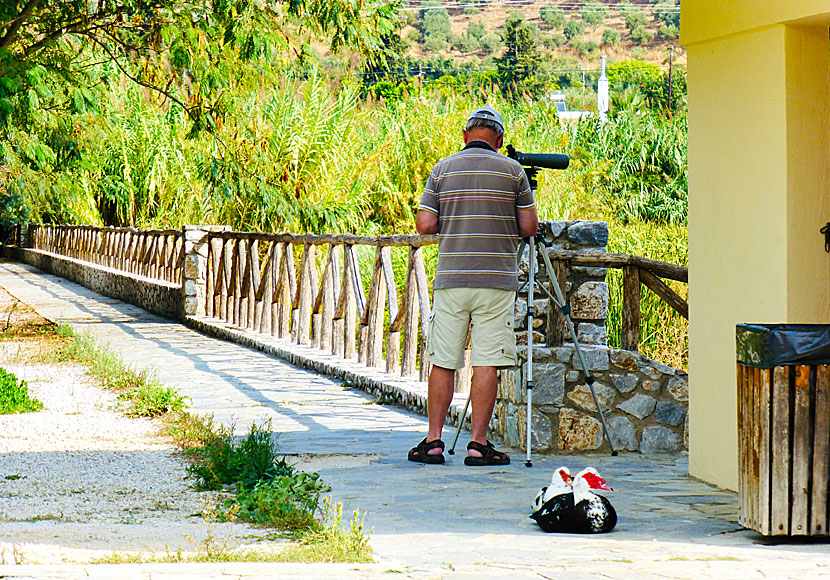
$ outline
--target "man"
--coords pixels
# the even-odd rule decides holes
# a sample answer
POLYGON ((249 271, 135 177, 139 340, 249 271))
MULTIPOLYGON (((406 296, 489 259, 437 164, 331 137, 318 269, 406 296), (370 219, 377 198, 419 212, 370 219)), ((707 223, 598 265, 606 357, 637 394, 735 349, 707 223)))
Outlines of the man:
POLYGON ((464 367, 464 353, 469 330, 471 337, 472 362, 471 407, 472 440, 467 447, 466 465, 507 465, 510 457, 489 443, 487 434, 497 392, 497 369, 516 365, 516 347, 513 326, 514 302, 517 289, 516 254, 519 237, 535 236, 538 224, 534 198, 524 171, 519 163, 497 152, 503 144, 504 128, 502 116, 489 105, 472 111, 462 133, 465 145, 463 150, 438 162, 429 176, 416 219, 416 229, 421 234, 439 234, 439 257, 434 284, 433 310, 428 324, 427 351, 433 364, 428 383, 429 430, 426 438, 408 453, 409 461, 433 464, 444 463, 441 435, 446 415, 452 400, 455 370, 464 367))

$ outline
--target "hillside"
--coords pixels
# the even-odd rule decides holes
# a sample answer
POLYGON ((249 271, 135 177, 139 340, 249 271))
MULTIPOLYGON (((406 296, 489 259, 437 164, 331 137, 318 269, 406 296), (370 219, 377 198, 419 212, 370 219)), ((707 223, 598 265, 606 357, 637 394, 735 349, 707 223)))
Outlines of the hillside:
POLYGON ((664 67, 668 66, 670 47, 674 47, 674 64, 685 65, 685 51, 678 45, 679 3, 672 0, 653 2, 642 0, 623 2, 603 0, 588 2, 577 0, 499 0, 426 2, 419 0, 410 0, 402 5, 400 11, 404 25, 401 30, 406 55, 419 62, 438 56, 452 60, 462 66, 487 70, 493 67, 493 59, 504 52, 500 33, 508 18, 522 16, 532 32, 544 60, 555 66, 556 61, 571 68, 597 70, 602 53, 611 61, 634 58, 664 67))

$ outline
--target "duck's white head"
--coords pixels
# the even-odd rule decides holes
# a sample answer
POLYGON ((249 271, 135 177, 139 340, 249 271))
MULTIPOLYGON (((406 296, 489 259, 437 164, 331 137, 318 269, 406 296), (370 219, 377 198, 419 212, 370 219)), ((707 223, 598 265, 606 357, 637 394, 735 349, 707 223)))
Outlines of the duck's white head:
POLYGON ((569 470, 566 466, 562 466, 554 471, 550 484, 542 489, 537 495, 534 501, 534 509, 537 510, 546 502, 555 496, 572 492, 572 477, 569 470))
POLYGON ((575 476, 573 485, 575 490, 578 481, 584 481, 585 489, 612 491, 614 490, 608 485, 606 481, 598 472, 594 467, 587 467, 581 471, 575 476))

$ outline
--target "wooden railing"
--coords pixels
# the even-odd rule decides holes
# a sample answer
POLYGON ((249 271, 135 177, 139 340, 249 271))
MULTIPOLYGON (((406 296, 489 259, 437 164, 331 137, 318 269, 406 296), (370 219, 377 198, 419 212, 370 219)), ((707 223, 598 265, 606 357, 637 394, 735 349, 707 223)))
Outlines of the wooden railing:
MULTIPOLYGON (((688 283, 688 268, 678 265, 627 254, 616 254, 568 251, 551 249, 548 254, 560 281, 564 280, 564 264, 569 263, 575 266, 614 268, 623 269, 623 297, 620 344, 623 349, 638 352, 639 348, 641 301, 641 284, 645 285, 683 317, 689 319, 688 303, 662 280, 662 278, 688 283)), ((552 328, 561 329, 564 325, 554 321, 552 328)), ((557 342, 557 337, 551 337, 553 342, 557 342)), ((561 314, 555 313, 554 317, 561 317, 561 314)))
POLYGON ((139 230, 132 228, 125 228, 45 224, 31 226, 29 232, 29 243, 30 247, 105 266, 150 278, 180 284, 184 247, 182 230, 139 230))
POLYGON ((430 304, 422 246, 437 243, 437 236, 400 235, 381 237, 342 235, 314 235, 211 232, 208 237, 206 296, 206 314, 235 325, 314 347, 346 359, 354 359, 370 367, 380 367, 387 372, 426 380, 429 364, 424 348, 430 304), (358 249, 373 251, 374 257, 369 289, 365 291, 358 261, 358 249), (403 287, 399 295, 392 263, 393 247, 407 252, 403 287))

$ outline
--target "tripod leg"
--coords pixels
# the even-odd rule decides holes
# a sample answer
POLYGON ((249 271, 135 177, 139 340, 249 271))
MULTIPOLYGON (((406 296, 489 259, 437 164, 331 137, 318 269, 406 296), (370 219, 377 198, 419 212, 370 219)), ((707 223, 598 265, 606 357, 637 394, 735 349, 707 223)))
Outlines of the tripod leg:
POLYGON ((532 360, 533 352, 533 319, 535 314, 534 293, 536 281, 536 253, 535 238, 531 237, 528 242, 529 246, 527 299, 527 348, 526 389, 527 404, 526 411, 526 460, 525 464, 528 468, 532 466, 531 454, 531 439, 532 431, 531 427, 532 409, 532 392, 535 385, 533 379, 533 364, 532 360))
POLYGON ((589 370, 579 343, 577 337, 570 314, 570 309, 565 300, 558 282, 555 278, 554 271, 545 247, 544 243, 540 243, 538 250, 541 255, 549 276, 553 281, 552 285, 556 298, 555 302, 560 305, 561 310, 565 318, 566 324, 575 347, 575 351, 581 367, 586 376, 586 382, 591 393, 599 414, 601 423, 605 437, 608 442, 612 452, 612 456, 616 456, 618 453, 614 448, 609 432, 602 408, 594 388, 594 379, 589 370))
POLYGON ((459 438, 460 432, 462 429, 470 403, 471 399, 472 389, 469 394, 461 417, 458 423, 456 433, 453 440, 452 444, 448 452, 451 456, 455 454, 455 447, 459 438))

